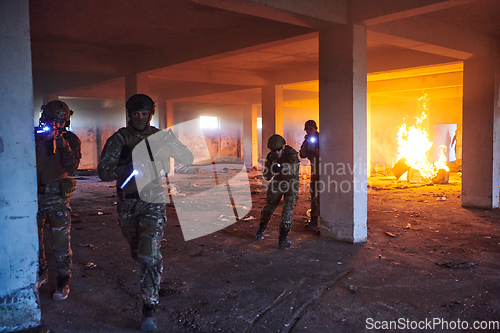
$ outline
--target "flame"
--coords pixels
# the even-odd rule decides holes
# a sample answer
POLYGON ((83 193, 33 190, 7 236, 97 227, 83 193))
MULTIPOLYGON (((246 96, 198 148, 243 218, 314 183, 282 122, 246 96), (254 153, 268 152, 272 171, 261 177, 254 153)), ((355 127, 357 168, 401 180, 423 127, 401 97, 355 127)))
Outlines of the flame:
POLYGON ((434 168, 427 160, 426 154, 431 148, 433 143, 429 140, 427 132, 424 129, 417 127, 427 116, 423 111, 421 117, 417 118, 416 125, 412 126, 408 129, 406 124, 404 122, 400 127, 397 136, 397 141, 398 145, 396 162, 402 158, 406 158, 406 164, 412 168, 420 171, 421 175, 426 178, 431 178, 434 173, 434 168))
POLYGON ((447 147, 444 145, 442 145, 438 147, 439 151, 438 155, 438 159, 434 164, 434 166, 437 173, 437 170, 443 169, 448 172, 449 170, 447 163, 448 162, 445 154, 447 150, 447 147))
POLYGON ((427 93, 423 93, 425 94, 417 100, 423 101, 423 110, 421 116, 416 118, 415 125, 408 128, 405 122, 399 128, 397 135, 397 142, 398 146, 397 153, 396 162, 403 158, 406 158, 406 165, 419 171, 422 177, 429 179, 431 179, 436 176, 439 169, 443 169, 449 171, 445 154, 447 147, 443 145, 439 147, 439 155, 438 159, 434 165, 427 161, 427 152, 432 148, 433 142, 429 140, 428 134, 423 127, 423 122, 427 117, 426 111, 428 98, 427 93))

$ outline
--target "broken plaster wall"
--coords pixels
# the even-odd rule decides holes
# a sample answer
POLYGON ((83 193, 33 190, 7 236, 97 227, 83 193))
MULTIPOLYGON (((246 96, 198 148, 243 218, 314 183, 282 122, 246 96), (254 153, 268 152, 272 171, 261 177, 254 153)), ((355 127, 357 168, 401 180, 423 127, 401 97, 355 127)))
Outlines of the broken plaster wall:
POLYGON ((182 131, 176 134, 181 142, 182 142, 191 149, 195 157, 195 163, 215 156, 230 156, 243 158, 243 140, 242 136, 243 130, 243 113, 244 108, 238 105, 225 105, 181 102, 176 102, 174 105, 174 125, 178 124, 191 120, 197 119, 201 116, 217 117, 219 122, 219 127, 211 129, 203 129, 205 140, 210 156, 207 155, 206 151, 202 151, 203 146, 194 141, 199 140, 189 135, 188 131, 182 131))

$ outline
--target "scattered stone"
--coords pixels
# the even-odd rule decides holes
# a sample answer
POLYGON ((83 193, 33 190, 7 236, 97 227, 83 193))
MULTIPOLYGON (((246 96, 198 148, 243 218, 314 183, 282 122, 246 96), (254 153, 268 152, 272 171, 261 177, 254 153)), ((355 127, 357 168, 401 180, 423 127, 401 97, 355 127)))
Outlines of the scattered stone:
POLYGON ((460 261, 447 261, 449 262, 435 263, 438 265, 443 267, 455 269, 466 268, 471 268, 475 266, 476 266, 476 264, 472 262, 460 261))
POLYGON ((97 265, 91 262, 88 262, 85 266, 86 269, 92 269, 96 267, 97 267, 97 265))

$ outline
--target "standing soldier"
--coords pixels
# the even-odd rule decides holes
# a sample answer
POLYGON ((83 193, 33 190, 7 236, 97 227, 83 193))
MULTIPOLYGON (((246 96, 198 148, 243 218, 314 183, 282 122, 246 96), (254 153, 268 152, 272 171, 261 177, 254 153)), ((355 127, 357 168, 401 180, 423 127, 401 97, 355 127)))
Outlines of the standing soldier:
MULTIPOLYGON (((139 194, 133 173, 132 152, 136 145, 144 139, 151 154, 147 138, 161 130, 149 125, 155 110, 155 104, 149 96, 141 94, 136 94, 129 98, 125 105, 129 119, 127 127, 118 130, 107 141, 103 150, 98 168, 98 174, 102 181, 116 181, 118 200, 117 206, 122 233, 129 243, 132 258, 139 263, 141 271, 140 286, 143 302, 143 320, 141 326, 142 331, 152 331, 156 329, 156 324, 153 318, 155 306, 159 303, 159 291, 163 264, 160 250, 166 219, 166 202, 161 184, 156 184, 139 194)), ((188 165, 193 162, 193 154, 169 131, 161 145, 165 152, 160 159, 163 161, 163 171, 169 172, 169 160, 171 156, 182 164, 188 165)))
POLYGON ((318 191, 318 186, 320 170, 319 155, 319 134, 315 120, 308 120, 305 124, 306 135, 300 149, 300 157, 309 159, 311 167, 310 194, 311 196, 311 220, 305 227, 305 229, 318 229, 318 218, 320 214, 320 199, 318 191))
POLYGON ((70 241, 71 217, 71 209, 69 203, 69 198, 74 192, 76 188, 76 181, 68 177, 68 173, 74 172, 78 167, 81 156, 81 142, 75 134, 66 130, 70 123, 70 117, 73 113, 65 102, 54 100, 41 107, 42 113, 39 121, 40 125, 35 135, 38 194, 38 208, 37 219, 39 239, 39 287, 48 281, 48 273, 43 240, 43 232, 45 221, 48 220, 51 230, 53 251, 55 256, 55 266, 57 270, 57 287, 52 299, 59 301, 67 298, 70 290, 69 285, 71 276, 72 256, 70 241))
POLYGON ((280 201, 282 196, 284 198, 282 217, 280 228, 278 248, 283 249, 291 246, 291 242, 286 238, 292 226, 293 218, 293 208, 298 198, 299 178, 299 166, 300 162, 297 151, 287 145, 283 137, 275 133, 269 138, 267 146, 271 151, 267 155, 263 172, 263 177, 267 180, 272 180, 267 191, 266 204, 261 213, 259 228, 256 234, 256 240, 262 240, 265 229, 273 213, 280 201))

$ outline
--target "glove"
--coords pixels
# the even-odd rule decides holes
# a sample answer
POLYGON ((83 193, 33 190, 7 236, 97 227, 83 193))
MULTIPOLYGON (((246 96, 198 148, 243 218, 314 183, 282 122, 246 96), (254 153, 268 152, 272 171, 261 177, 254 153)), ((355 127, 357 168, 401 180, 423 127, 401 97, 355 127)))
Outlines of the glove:
POLYGON ((67 141, 66 141, 62 135, 61 135, 56 138, 56 148, 59 149, 65 149, 69 147, 69 145, 67 141))
POLYGON ((119 178, 127 178, 133 171, 133 167, 132 163, 129 163, 129 164, 121 166, 116 168, 116 173, 119 178))

